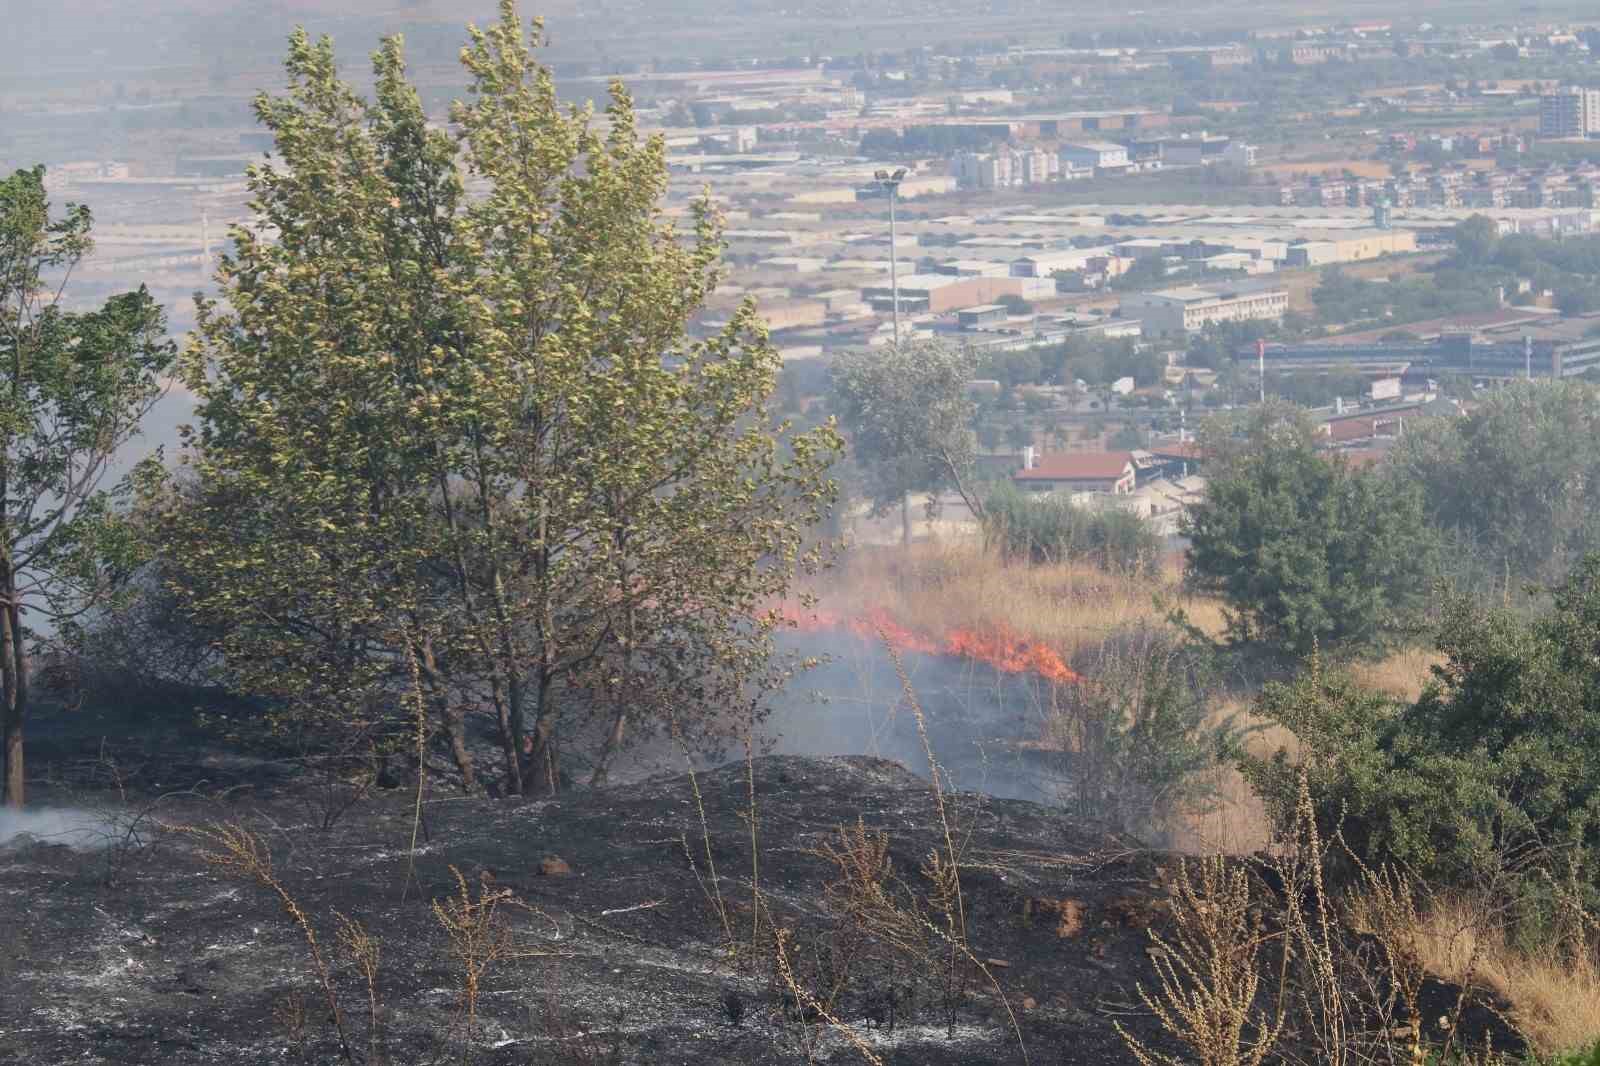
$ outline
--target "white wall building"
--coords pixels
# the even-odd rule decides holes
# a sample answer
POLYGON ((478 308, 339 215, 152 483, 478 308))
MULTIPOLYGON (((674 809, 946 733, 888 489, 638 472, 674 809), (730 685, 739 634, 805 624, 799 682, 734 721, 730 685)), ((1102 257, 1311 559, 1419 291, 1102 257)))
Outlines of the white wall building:
POLYGON ((1188 286, 1146 293, 1129 293, 1122 298, 1121 315, 1141 320, 1143 336, 1163 337, 1195 332, 1212 323, 1281 318, 1287 310, 1288 294, 1285 290, 1238 291, 1217 287, 1188 286))

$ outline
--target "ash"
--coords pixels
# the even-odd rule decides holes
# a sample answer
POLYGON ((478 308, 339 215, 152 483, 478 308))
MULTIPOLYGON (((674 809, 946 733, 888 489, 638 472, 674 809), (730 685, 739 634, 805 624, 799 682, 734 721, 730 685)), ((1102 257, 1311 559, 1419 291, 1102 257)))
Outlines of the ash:
MULTIPOLYGON (((860 1062, 863 1045, 887 1063, 944 1066, 1022 1062, 1009 1016, 1015 1014, 1032 1063, 1126 1062, 1112 1016, 1162 1045, 1152 1020, 1136 1016, 1136 981, 1150 982, 1145 933, 1128 898, 1155 895, 1155 857, 1045 806, 969 792, 947 798, 962 839, 963 886, 973 952, 990 963, 999 988, 971 975, 948 1005, 926 992, 887 1027, 870 980, 838 998, 838 1028, 798 1018, 773 977, 769 942, 778 927, 804 947, 839 925, 824 888, 839 875, 816 851, 856 821, 889 835, 892 872, 910 886, 944 837, 927 781, 886 758, 771 756, 753 762, 759 864, 753 864, 745 766, 708 771, 697 776, 704 816, 687 775, 669 775, 535 803, 429 792, 419 853, 410 855, 412 796, 385 792, 320 830, 309 783, 176 796, 160 812, 170 828, 234 821, 257 833, 271 850, 275 875, 302 907, 336 961, 335 913, 357 919, 380 940, 378 1059, 401 1066, 460 1056, 460 971, 430 905, 459 893, 453 867, 474 887, 510 893, 502 912, 515 949, 484 976, 472 1063, 801 1064, 808 1043, 817 1062, 860 1062), (1085 920, 1070 927, 1047 916, 1066 899, 1085 920), (752 922, 752 871, 759 877, 762 919, 752 922), (738 1025, 730 1021, 729 996, 739 1000, 738 1025)), ((192 835, 162 831, 107 884, 105 852, 19 837, 0 859, 0 965, 9 994, 0 998, 0 1061, 36 1064, 220 1064, 341 1061, 300 934, 271 893, 209 867, 192 835), (304 1004, 302 1027, 289 1024, 285 1004, 304 1004)), ((333 972, 354 1035, 356 1061, 366 1061, 366 987, 352 966, 337 960, 333 972)))

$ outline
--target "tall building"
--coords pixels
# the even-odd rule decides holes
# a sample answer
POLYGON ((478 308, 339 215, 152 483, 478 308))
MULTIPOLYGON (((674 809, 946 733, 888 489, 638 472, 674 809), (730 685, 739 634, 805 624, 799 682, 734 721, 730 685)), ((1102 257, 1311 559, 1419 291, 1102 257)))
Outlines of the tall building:
POLYGON ((1546 138, 1581 138, 1600 131, 1600 91, 1573 87, 1541 97, 1540 136, 1546 138))

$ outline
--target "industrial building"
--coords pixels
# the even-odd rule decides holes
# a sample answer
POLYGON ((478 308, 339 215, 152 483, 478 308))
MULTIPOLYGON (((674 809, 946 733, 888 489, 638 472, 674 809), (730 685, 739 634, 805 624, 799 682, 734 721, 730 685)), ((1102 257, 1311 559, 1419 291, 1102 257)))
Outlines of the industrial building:
POLYGON ((1281 319, 1288 307, 1288 292, 1281 289, 1229 289, 1214 287, 1186 286, 1156 292, 1127 294, 1122 299, 1121 313, 1124 317, 1140 319, 1145 337, 1166 337, 1194 332, 1214 323, 1266 319, 1281 319))
POLYGON ((1430 340, 1341 344, 1328 341, 1297 344, 1266 344, 1259 351, 1256 345, 1237 350, 1234 358, 1254 363, 1259 359, 1269 371, 1317 372, 1333 369, 1355 370, 1381 377, 1397 373, 1413 379, 1455 374, 1482 380, 1507 380, 1525 378, 1572 378, 1600 368, 1600 337, 1587 335, 1596 323, 1593 319, 1557 319, 1546 325, 1524 326, 1509 336, 1502 333, 1447 333, 1430 340))
POLYGON ((1076 169, 1113 170, 1126 168, 1130 163, 1128 150, 1124 145, 1101 141, 1062 144, 1058 154, 1062 166, 1076 169))
MULTIPOLYGON (((994 303, 1007 296, 1029 300, 1048 298, 1055 294, 1055 283, 1051 278, 963 277, 941 274, 917 274, 898 280, 899 308, 902 313, 944 313, 978 305, 994 303)), ((894 287, 892 283, 863 287, 861 299, 878 311, 892 310, 894 305, 894 287)))

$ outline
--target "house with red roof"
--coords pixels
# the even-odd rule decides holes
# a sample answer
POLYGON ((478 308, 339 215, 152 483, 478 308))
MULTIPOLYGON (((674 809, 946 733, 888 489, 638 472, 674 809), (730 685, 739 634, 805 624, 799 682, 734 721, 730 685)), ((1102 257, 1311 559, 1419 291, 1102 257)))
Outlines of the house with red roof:
POLYGON ((1125 451, 1064 453, 1030 456, 1026 466, 1012 475, 1014 483, 1025 492, 1038 493, 1062 491, 1073 492, 1095 492, 1123 495, 1133 492, 1136 478, 1135 467, 1131 453, 1125 451))

